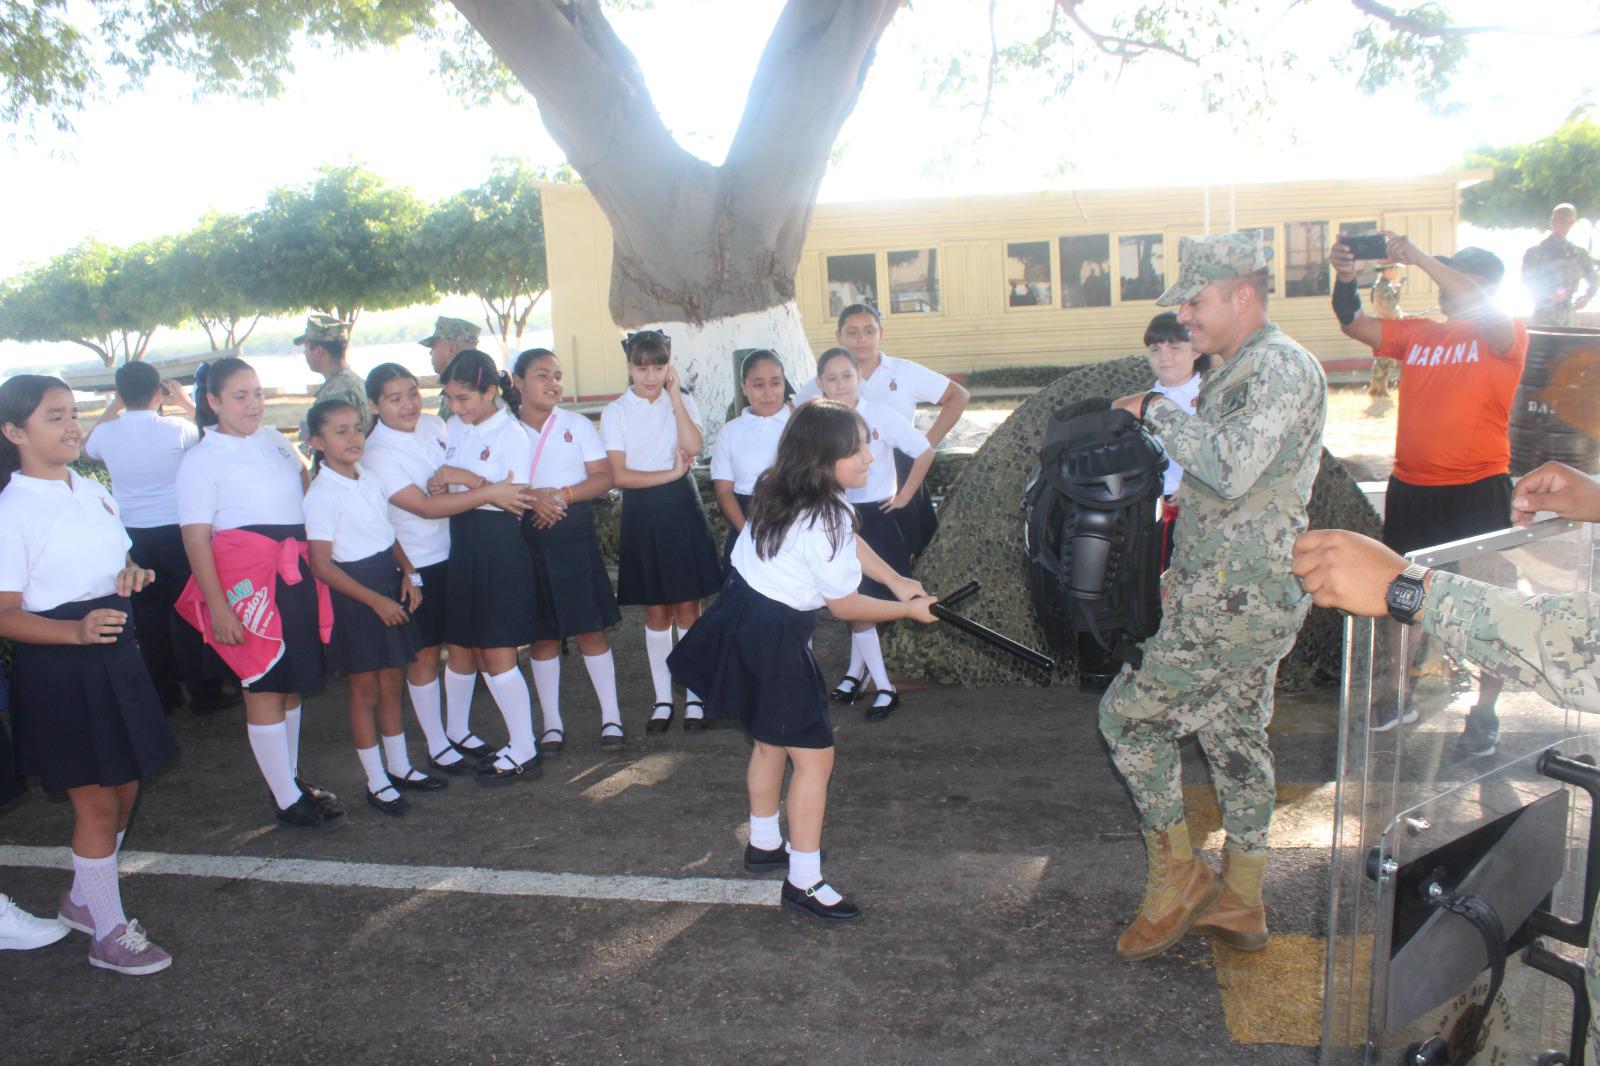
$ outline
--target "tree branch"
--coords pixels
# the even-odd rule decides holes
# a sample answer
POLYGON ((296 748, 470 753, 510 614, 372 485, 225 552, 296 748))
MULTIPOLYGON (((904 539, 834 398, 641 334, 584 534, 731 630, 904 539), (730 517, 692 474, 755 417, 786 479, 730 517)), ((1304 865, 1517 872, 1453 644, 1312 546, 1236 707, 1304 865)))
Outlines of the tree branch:
MULTIPOLYGON (((1084 0, 1055 0, 1056 6, 1104 53, 1126 62, 1136 59, 1149 52, 1163 53, 1195 66, 1199 66, 1199 61, 1185 52, 1160 42, 1135 39, 1103 34, 1090 27, 1077 11, 1084 0)), ((1359 4, 1362 0, 1352 0, 1359 4)))
POLYGON ((1374 0, 1351 0, 1352 5, 1363 13, 1386 23, 1394 29, 1420 37, 1450 39, 1489 34, 1502 34, 1535 37, 1567 37, 1600 36, 1600 27, 1577 31, 1566 30, 1548 31, 1531 28, 1497 25, 1458 26, 1429 22, 1374 0))
POLYGON ((102 344, 98 344, 88 340, 76 337, 67 337, 63 340, 85 347, 94 352, 106 366, 114 366, 114 358, 102 344))

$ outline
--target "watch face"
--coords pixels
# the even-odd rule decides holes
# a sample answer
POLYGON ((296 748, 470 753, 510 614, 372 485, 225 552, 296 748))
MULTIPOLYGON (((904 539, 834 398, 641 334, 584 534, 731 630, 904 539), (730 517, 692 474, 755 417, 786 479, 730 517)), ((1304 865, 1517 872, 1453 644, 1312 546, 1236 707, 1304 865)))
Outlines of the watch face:
POLYGON ((1423 598, 1423 590, 1419 585, 1409 582, 1397 582, 1389 589, 1388 600, 1389 605, 1392 609, 1407 613, 1413 613, 1420 605, 1423 598))

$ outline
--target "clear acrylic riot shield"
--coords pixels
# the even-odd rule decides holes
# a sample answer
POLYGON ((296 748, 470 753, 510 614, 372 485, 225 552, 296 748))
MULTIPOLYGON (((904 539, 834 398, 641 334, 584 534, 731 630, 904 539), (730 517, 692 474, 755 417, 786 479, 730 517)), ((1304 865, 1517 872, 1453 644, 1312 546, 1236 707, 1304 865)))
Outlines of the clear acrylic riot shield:
MULTIPOLYGON (((1553 757, 1600 759, 1600 717, 1552 703, 1514 680, 1500 687, 1473 667, 1444 655, 1419 629, 1388 620, 1350 619, 1346 623, 1330 888, 1322 1058, 1323 1064, 1410 1064, 1408 1051, 1436 1036, 1448 1045, 1454 1062, 1466 1041, 1475 1043, 1474 1064, 1559 1063, 1573 1045, 1575 999, 1587 928, 1585 887, 1592 794, 1552 777, 1566 765, 1581 777, 1588 768, 1553 757), (1443 891, 1487 901, 1504 925, 1507 963, 1494 1003, 1483 1011, 1492 973, 1486 939, 1471 922, 1436 905, 1443 891), (1483 755, 1486 715, 1475 708, 1491 704, 1499 733, 1492 755, 1483 755), (1461 740, 1469 715, 1479 724, 1474 734, 1461 740)), ((1411 554, 1420 563, 1535 594, 1593 589, 1597 578, 1596 539, 1591 526, 1554 519, 1411 554)))

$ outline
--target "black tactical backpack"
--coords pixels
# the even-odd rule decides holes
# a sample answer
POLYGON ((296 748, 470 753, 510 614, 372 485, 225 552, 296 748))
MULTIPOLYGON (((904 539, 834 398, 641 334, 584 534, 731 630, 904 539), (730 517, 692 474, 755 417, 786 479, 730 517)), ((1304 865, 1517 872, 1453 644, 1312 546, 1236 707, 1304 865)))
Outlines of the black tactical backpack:
POLYGON ((1139 643, 1156 632, 1160 621, 1159 574, 1160 542, 1155 513, 1168 460, 1163 447, 1130 412, 1112 409, 1108 399, 1098 397, 1080 401, 1057 412, 1046 428, 1039 469, 1027 488, 1023 503, 1029 584, 1037 619, 1056 653, 1076 649, 1086 686, 1095 684, 1089 674, 1108 684, 1111 675, 1101 673, 1108 658, 1140 665, 1139 643))

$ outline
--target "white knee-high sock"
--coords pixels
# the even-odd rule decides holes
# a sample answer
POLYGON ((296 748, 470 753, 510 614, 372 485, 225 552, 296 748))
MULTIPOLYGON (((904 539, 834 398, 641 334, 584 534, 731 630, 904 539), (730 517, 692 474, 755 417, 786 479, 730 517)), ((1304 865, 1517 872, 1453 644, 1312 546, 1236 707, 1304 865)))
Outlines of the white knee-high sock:
POLYGON ((90 913, 96 940, 102 940, 117 927, 126 923, 121 901, 115 854, 99 859, 90 859, 73 852, 72 860, 76 878, 82 885, 86 905, 90 913))
MULTIPOLYGON (((424 734, 429 754, 439 753, 448 748, 448 741, 442 716, 440 682, 436 679, 421 686, 406 683, 419 726, 424 734)), ((440 762, 452 762, 456 759, 441 759, 440 762)))
POLYGON ((618 699, 613 655, 609 649, 597 656, 583 655, 584 663, 599 702, 603 724, 621 725, 621 717, 618 699))
POLYGON ((368 791, 374 794, 393 787, 386 774, 378 744, 368 748, 357 748, 356 753, 366 775, 368 791))
POLYGON ((536 753, 533 729, 531 700, 527 682, 519 667, 515 666, 498 675, 485 675, 485 681, 505 721, 509 737, 508 748, 516 762, 523 763, 533 758, 536 753))
POLYGON ((860 683, 864 684, 864 674, 865 664, 860 643, 855 638, 858 634, 852 633, 850 659, 845 673, 852 678, 863 679, 860 683))
POLYGON ((867 630, 854 633, 852 639, 852 646, 858 649, 876 687, 880 691, 894 691, 894 687, 890 682, 883 659, 878 631, 875 626, 867 630))
POLYGON ((301 790, 296 783, 289 756, 285 722, 268 725, 246 724, 251 747, 259 768, 274 796, 275 801, 280 809, 287 809, 301 797, 301 790))
POLYGON ((399 778, 404 779, 413 773, 414 769, 410 760, 404 732, 393 736, 380 735, 380 739, 384 758, 389 773, 399 778))
POLYGON ((666 629, 658 631, 646 628, 646 644, 647 656, 654 688, 655 703, 671 703, 672 698, 671 675, 666 662, 672 648, 672 631, 670 626, 666 629))
POLYGON ((531 672, 542 715, 541 737, 553 730, 565 730, 561 713, 559 688, 561 667, 559 655, 547 660, 531 659, 531 672))
POLYGON ((447 667, 443 672, 447 722, 446 731, 448 739, 459 742, 468 736, 471 731, 469 724, 472 700, 477 678, 477 673, 460 674, 447 667))
POLYGON ((297 704, 285 709, 285 717, 286 739, 290 769, 293 776, 298 777, 298 758, 300 746, 300 735, 302 712, 301 705, 297 704))
MULTIPOLYGON (((794 886, 803 890, 808 889, 822 880, 820 851, 800 852, 791 848, 789 855, 789 868, 788 881, 794 886)), ((825 906, 832 906, 843 898, 829 886, 824 884, 815 894, 815 898, 825 906)))

